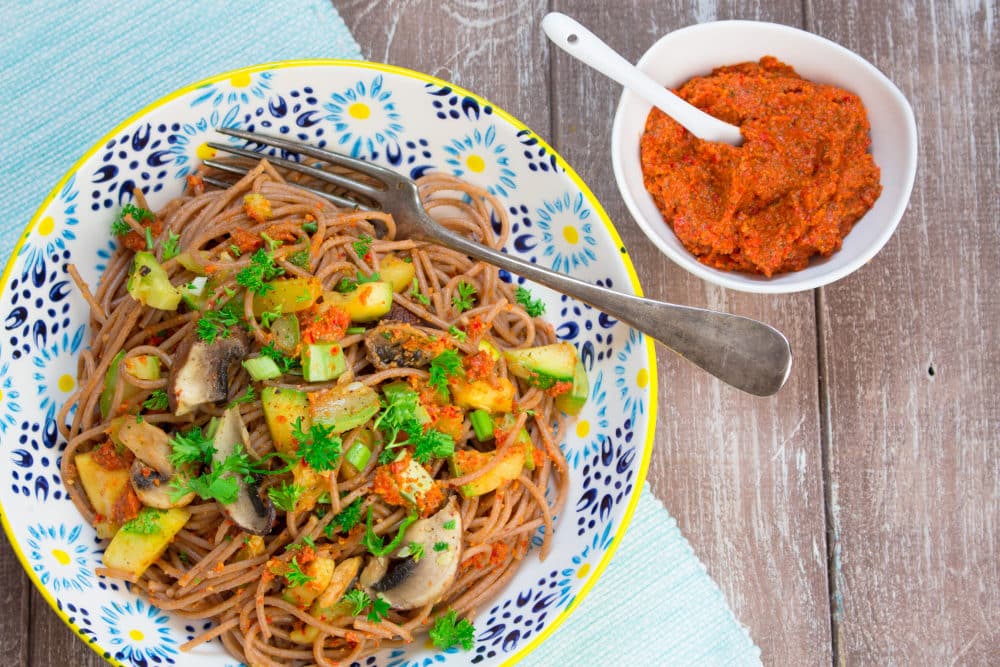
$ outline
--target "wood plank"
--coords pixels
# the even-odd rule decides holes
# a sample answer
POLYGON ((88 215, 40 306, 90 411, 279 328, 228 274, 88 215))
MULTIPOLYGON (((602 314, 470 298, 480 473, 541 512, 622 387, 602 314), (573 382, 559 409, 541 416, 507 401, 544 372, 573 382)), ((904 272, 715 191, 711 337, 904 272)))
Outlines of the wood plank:
POLYGON ((29 598, 31 585, 12 549, 4 533, 0 539, 0 608, 6 611, 0 615, 0 654, 6 657, 13 665, 23 665, 28 663, 29 638, 29 598))
MULTIPOLYGON (((787 386, 770 400, 751 397, 723 385, 664 349, 659 350, 660 406, 656 448, 649 476, 654 492, 663 500, 759 646, 766 664, 806 665, 830 662, 830 643, 815 336, 814 301, 811 293, 773 297, 742 294, 711 286, 691 276, 661 255, 632 221, 616 187, 609 158, 611 122, 620 93, 619 87, 558 51, 555 62, 555 145, 596 192, 624 237, 647 294, 654 298, 719 309, 756 318, 773 324, 785 333, 793 345, 794 368, 787 386)), ((666 32, 695 22, 729 18, 754 18, 801 25, 801 4, 796 1, 768 3, 738 2, 715 3, 645 0, 626 3, 556 2, 554 7, 574 16, 634 62, 650 44, 666 32)))
POLYGON ((32 585, 31 589, 30 640, 30 664, 36 666, 71 665, 75 667, 98 667, 108 664, 71 630, 63 622, 53 611, 37 590, 32 585))
POLYGON ((995 3, 913 3, 896 10, 892 3, 809 3, 810 28, 862 54, 894 80, 915 106, 920 142, 920 163, 910 208, 893 239, 873 261, 851 277, 822 291, 821 306, 830 421, 829 452, 833 528, 836 650, 840 664, 996 664, 1000 658, 1000 530, 999 454, 1000 410, 995 379, 1000 363, 996 324, 1000 319, 1000 273, 998 184, 997 19, 995 3))

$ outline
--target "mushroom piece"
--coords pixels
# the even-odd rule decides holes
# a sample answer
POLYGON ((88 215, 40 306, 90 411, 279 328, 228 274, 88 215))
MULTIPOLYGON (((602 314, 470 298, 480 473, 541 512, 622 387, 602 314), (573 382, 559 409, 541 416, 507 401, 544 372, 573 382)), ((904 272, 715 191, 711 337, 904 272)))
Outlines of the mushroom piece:
POLYGON ((162 509, 168 509, 186 506, 194 499, 195 494, 191 492, 174 500, 173 495, 172 482, 177 472, 170 460, 172 450, 167 433, 161 429, 147 422, 139 422, 129 419, 119 425, 117 432, 117 439, 137 456, 130 469, 130 481, 140 501, 146 506, 162 509))
MULTIPOLYGON (((257 483, 247 483, 242 476, 235 476, 239 488, 237 498, 233 503, 222 506, 229 519, 247 532, 258 535, 266 535, 270 533, 275 519, 275 507, 267 496, 262 498, 257 483)), ((225 411, 219 422, 213 441, 214 450, 213 463, 220 464, 235 451, 237 444, 242 445, 244 451, 249 451, 249 434, 242 420, 238 407, 234 406, 225 411)))
POLYGON ((442 509, 430 517, 416 521, 407 529, 402 542, 403 546, 389 558, 373 558, 361 574, 360 581, 372 598, 377 594, 387 601, 392 608, 403 610, 417 608, 436 601, 444 594, 455 578, 461 557, 462 539, 462 521, 458 504, 453 496, 442 509), (412 542, 423 546, 423 555, 417 560, 411 556, 409 546, 412 542))
POLYGON ((365 345, 368 353, 367 357, 378 370, 400 367, 418 368, 429 365, 433 356, 428 350, 433 349, 432 340, 428 334, 406 323, 384 323, 368 331, 365 335, 365 345))
POLYGON ((229 391, 230 366, 243 358, 247 350, 247 344, 242 334, 236 331, 227 337, 217 337, 210 343, 199 338, 193 330, 188 338, 182 343, 169 374, 167 393, 169 406, 175 415, 180 416, 188 413, 198 406, 227 399, 229 391))

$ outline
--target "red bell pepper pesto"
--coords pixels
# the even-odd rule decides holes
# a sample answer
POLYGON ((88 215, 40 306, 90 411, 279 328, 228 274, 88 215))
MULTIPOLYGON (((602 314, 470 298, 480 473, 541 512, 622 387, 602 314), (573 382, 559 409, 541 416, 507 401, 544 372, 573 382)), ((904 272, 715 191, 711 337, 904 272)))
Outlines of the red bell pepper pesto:
POLYGON ((655 107, 648 116, 639 148, 645 185, 664 217, 684 246, 703 263, 719 269, 771 275, 804 269, 813 255, 827 256, 840 248, 844 237, 881 194, 880 171, 869 152, 869 123, 861 99, 848 91, 804 80, 791 67, 771 57, 716 69, 708 76, 694 78, 682 85, 676 94, 713 116, 740 127, 745 142, 739 147, 699 140, 655 107))

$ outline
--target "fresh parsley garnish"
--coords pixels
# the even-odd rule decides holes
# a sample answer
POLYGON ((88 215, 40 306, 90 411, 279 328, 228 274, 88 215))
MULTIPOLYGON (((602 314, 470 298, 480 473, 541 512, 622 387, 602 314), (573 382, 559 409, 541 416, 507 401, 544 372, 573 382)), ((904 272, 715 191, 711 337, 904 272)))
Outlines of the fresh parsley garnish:
POLYGON ((421 292, 416 276, 412 280, 409 296, 426 306, 430 304, 430 300, 428 296, 425 295, 421 292))
POLYGON ((344 600, 353 605, 351 613, 354 616, 360 615, 371 602, 370 598, 364 590, 359 589, 355 589, 344 595, 344 600))
POLYGON ((270 250, 274 250, 281 246, 283 242, 272 238, 267 234, 261 231, 260 236, 264 241, 270 250))
POLYGON ((408 554, 414 561, 418 562, 424 555, 424 545, 421 543, 411 541, 407 546, 408 554))
POLYGON ((256 400, 257 396, 255 388, 251 385, 249 385, 243 394, 232 400, 226 407, 229 408, 242 404, 247 404, 256 400))
POLYGON ((313 221, 309 222, 302 223, 302 228, 306 233, 311 234, 315 233, 318 229, 318 224, 313 221))
POLYGON ((419 404, 419 396, 415 390, 396 391, 388 398, 382 401, 383 409, 374 422, 374 427, 382 431, 385 442, 389 445, 395 442, 397 436, 401 431, 407 433, 418 430, 422 430, 422 425, 416 414, 419 404))
POLYGON ((414 459, 423 464, 429 463, 432 458, 444 458, 454 454, 454 441, 451 436, 441 431, 432 428, 422 433, 410 434, 410 443, 415 446, 414 459))
POLYGON ((274 262, 273 254, 260 248, 251 257, 250 264, 237 273, 236 283, 246 288, 258 295, 264 295, 275 288, 267 282, 284 274, 284 270, 274 262))
POLYGON ((169 404, 167 394, 164 389, 155 389, 150 395, 142 404, 144 408, 151 410, 166 410, 169 404))
POLYGON ((292 358, 277 350, 273 342, 261 347, 260 354, 270 358, 275 361, 282 373, 285 374, 299 366, 299 359, 292 358))
POLYGON ((354 589, 344 596, 344 599, 353 605, 352 611, 352 615, 357 616, 363 613, 365 609, 371 606, 366 618, 373 623, 380 623, 382 619, 387 617, 390 606, 389 602, 376 595, 375 599, 370 598, 364 590, 358 589, 354 589))
POLYGON ((451 530, 455 528, 456 526, 456 522, 454 519, 448 521, 443 524, 443 527, 447 530, 451 530))
POLYGON ((403 519, 393 540, 387 544, 384 544, 384 538, 376 534, 373 529, 372 518, 372 510, 369 506, 366 521, 366 532, 362 539, 362 545, 373 555, 381 557, 392 553, 398 548, 403 539, 406 529, 417 520, 417 513, 411 513, 403 519))
POLYGON ((121 529, 127 533, 142 535, 151 535, 160 532, 159 519, 164 512, 162 510, 149 507, 145 507, 139 511, 137 516, 124 524, 121 529))
POLYGON ((367 255, 370 249, 370 246, 373 240, 368 234, 362 234, 357 241, 353 241, 353 247, 357 255, 362 258, 367 255))
POLYGON ((208 343, 213 343, 217 337, 228 338, 230 334, 230 327, 237 325, 242 321, 239 312, 240 304, 235 300, 229 302, 218 310, 209 310, 204 312, 196 324, 196 331, 199 338, 208 343))
POLYGON ((270 329, 274 321, 282 315, 283 306, 279 304, 274 310, 262 312, 260 316, 260 323, 263 328, 270 329))
POLYGON ((516 302, 524 307, 528 315, 532 317, 539 317, 545 313, 545 305, 541 299, 533 299, 530 291, 522 286, 518 286, 515 291, 515 296, 516 302))
POLYGON ((287 261, 292 264, 301 268, 308 270, 310 269, 310 254, 308 250, 300 250, 291 254, 286 257, 287 261))
POLYGON ((433 547, 434 551, 437 552, 447 551, 449 548, 448 542, 440 541, 434 544, 433 547))
POLYGON ((279 486, 273 486, 268 489, 268 495, 276 507, 286 512, 293 512, 303 492, 303 488, 298 485, 284 482, 279 486))
POLYGON ((179 236, 172 231, 168 231, 168 238, 162 243, 163 253, 163 260, 165 261, 176 257, 179 253, 179 236))
POLYGON ((437 647, 446 650, 458 644, 465 650, 471 650, 474 645, 474 634, 475 630, 473 624, 466 619, 458 619, 456 610, 451 609, 444 615, 437 618, 429 633, 430 638, 437 647))
POLYGON ((299 416, 292 428, 292 436, 299 446, 298 455, 312 468, 317 471, 325 471, 334 469, 341 456, 342 441, 339 435, 334 434, 334 427, 320 424, 311 424, 307 433, 301 429, 303 418, 299 416))
POLYGON ((172 448, 172 453, 169 458, 171 463, 178 467, 187 464, 199 465, 211 462, 215 449, 212 439, 206 436, 198 426, 192 426, 189 430, 176 432, 169 441, 172 448))
POLYGON ((460 342, 464 342, 466 340, 467 336, 466 332, 459 329, 453 325, 449 329, 449 334, 453 337, 460 342))
POLYGON ((156 216, 150 211, 131 203, 126 203, 118 214, 112 225, 112 234, 116 236, 122 236, 127 234, 133 229, 125 220, 125 216, 130 216, 135 222, 140 224, 146 221, 152 221, 156 216))
POLYGON ((361 511, 362 499, 359 497, 349 505, 341 510, 324 529, 325 533, 331 539, 336 528, 345 534, 349 533, 361 520, 361 511))
POLYGON ((443 351, 433 358, 430 365, 429 374, 429 385, 439 391, 446 390, 448 386, 447 377, 455 376, 462 373, 462 364, 461 359, 456 351, 448 349, 443 351))
POLYGON ((293 557, 287 565, 286 571, 284 575, 290 586, 301 586, 314 580, 314 577, 305 574, 297 561, 297 557, 293 557))
POLYGON ((457 286, 457 294, 453 295, 452 301, 452 305, 456 312, 459 313, 472 308, 474 299, 478 291, 475 286, 462 280, 457 286))

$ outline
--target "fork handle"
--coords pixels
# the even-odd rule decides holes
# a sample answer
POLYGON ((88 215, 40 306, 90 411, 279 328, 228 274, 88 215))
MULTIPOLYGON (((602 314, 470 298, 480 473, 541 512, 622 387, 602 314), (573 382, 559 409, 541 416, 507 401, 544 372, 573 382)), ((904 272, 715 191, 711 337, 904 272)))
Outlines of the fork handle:
POLYGON ((591 284, 489 248, 442 228, 437 242, 580 300, 644 333, 721 380, 748 393, 760 396, 772 395, 782 387, 791 370, 791 349, 785 336, 772 327, 751 319, 735 315, 641 298, 591 284))

